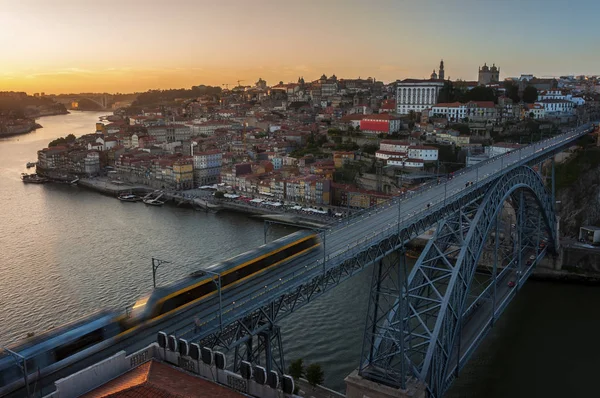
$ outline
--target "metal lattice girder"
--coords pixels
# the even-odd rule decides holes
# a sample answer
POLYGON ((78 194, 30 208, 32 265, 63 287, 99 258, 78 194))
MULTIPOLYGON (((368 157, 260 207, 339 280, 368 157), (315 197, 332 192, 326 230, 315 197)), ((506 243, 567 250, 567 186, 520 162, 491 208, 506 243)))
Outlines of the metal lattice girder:
MULTIPOLYGON (((388 384, 402 386, 403 380, 385 380, 386 375, 400 376, 402 368, 409 370, 410 374, 426 382, 431 396, 441 396, 448 386, 453 375, 448 375, 449 362, 453 354, 466 308, 467 299, 479 258, 484 249, 486 239, 506 201, 516 192, 520 202, 520 235, 524 235, 522 226, 540 213, 549 237, 555 239, 553 202, 538 174, 528 167, 523 166, 513 169, 495 182, 492 186, 486 187, 487 194, 463 206, 440 222, 434 238, 430 240, 408 278, 407 286, 388 314, 387 319, 374 327, 373 345, 363 364, 364 375, 388 384), (404 336, 404 341, 398 341, 398 336, 404 336)), ((456 355, 460 356, 460 347, 456 355)))
POLYGON ((233 309, 227 309, 223 316, 223 330, 219 326, 217 314, 203 326, 201 332, 191 328, 178 335, 190 341, 200 342, 204 346, 223 349, 227 351, 246 343, 275 325, 278 320, 310 302, 370 265, 379 261, 402 247, 408 242, 429 229, 446 216, 469 206, 484 195, 490 184, 483 185, 465 191, 446 204, 437 205, 420 215, 402 223, 401 228, 393 224, 384 232, 365 242, 363 247, 352 247, 340 261, 332 264, 327 268, 325 273, 318 274, 311 279, 296 278, 289 285, 287 290, 274 296, 264 295, 259 299, 252 299, 250 303, 233 309))

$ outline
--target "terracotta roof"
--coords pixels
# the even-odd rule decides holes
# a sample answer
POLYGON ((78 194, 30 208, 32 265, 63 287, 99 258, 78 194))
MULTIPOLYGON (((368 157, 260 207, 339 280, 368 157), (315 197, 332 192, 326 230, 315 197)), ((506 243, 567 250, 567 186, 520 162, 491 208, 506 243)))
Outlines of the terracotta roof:
POLYGON ((439 103, 433 106, 436 107, 459 107, 465 104, 463 104, 459 102, 454 102, 450 103, 439 103))
POLYGON ((369 115, 364 115, 364 117, 362 120, 385 121, 394 120, 400 120, 400 118, 398 117, 387 114, 373 114, 369 115))
POLYGON ((155 397, 168 398, 192 397, 197 398, 241 398, 243 395, 212 382, 196 377, 160 362, 150 361, 112 380, 100 387, 82 396, 84 398, 116 397, 125 398, 151 398, 155 397))
POLYGON ((438 148, 429 146, 420 145, 416 145, 414 146, 410 146, 409 149, 426 150, 438 150, 438 148))

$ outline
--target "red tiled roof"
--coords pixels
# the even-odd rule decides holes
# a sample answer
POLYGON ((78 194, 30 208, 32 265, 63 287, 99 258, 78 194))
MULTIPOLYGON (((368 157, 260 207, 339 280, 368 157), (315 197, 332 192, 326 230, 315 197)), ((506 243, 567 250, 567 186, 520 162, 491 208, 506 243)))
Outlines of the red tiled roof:
POLYGON ((399 145, 406 146, 410 145, 410 143, 405 141, 395 140, 383 140, 379 143, 382 144, 399 145))
POLYGON ((409 147, 409 151, 411 149, 430 150, 438 150, 438 148, 429 146, 420 145, 417 145, 409 147))
POLYGON ((191 375, 160 362, 150 361, 112 380, 100 387, 82 396, 84 398, 116 397, 123 398, 181 398, 185 397, 198 398, 243 398, 243 395, 212 382, 191 375))
POLYGON ((364 118, 361 120, 373 120, 377 121, 379 120, 383 121, 392 120, 398 120, 401 118, 386 114, 373 114, 369 115, 364 115, 364 118))
POLYGON ((464 104, 461 103, 459 102, 454 102, 450 103, 439 103, 433 106, 436 107, 458 107, 464 104))

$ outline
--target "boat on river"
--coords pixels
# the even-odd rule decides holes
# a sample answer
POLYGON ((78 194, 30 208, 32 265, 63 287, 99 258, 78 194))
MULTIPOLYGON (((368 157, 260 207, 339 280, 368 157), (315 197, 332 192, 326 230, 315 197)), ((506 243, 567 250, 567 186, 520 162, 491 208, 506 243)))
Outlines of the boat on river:
POLYGON ((31 174, 21 173, 21 178, 24 183, 34 183, 39 184, 44 183, 49 181, 48 179, 37 175, 38 174, 31 174))
POLYGON ((160 198, 165 194, 161 191, 156 191, 147 195, 143 198, 143 202, 148 205, 158 206, 162 206, 166 201, 164 200, 160 200, 160 198), (158 192, 158 196, 154 197, 152 196, 158 192))
POLYGON ((127 202, 136 202, 141 200, 142 198, 137 195, 129 193, 123 193, 118 196, 118 198, 119 200, 127 202))
POLYGON ((144 199, 143 202, 148 205, 157 206, 161 206, 166 202, 156 199, 144 199))

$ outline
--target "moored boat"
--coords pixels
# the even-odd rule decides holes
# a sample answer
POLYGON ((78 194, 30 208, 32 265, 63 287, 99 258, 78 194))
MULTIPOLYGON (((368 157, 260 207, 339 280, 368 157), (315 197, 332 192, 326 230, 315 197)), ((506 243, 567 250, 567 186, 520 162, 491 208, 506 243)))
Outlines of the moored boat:
POLYGON ((148 205, 157 206, 161 206, 166 202, 156 199, 144 199, 143 202, 148 205))
POLYGON ((119 200, 129 202, 136 202, 142 199, 138 196, 134 194, 127 193, 123 193, 118 196, 118 198, 119 200))
POLYGON ((38 174, 31 174, 21 173, 21 178, 24 183, 35 183, 39 184, 43 183, 48 182, 48 179, 37 175, 38 174))

